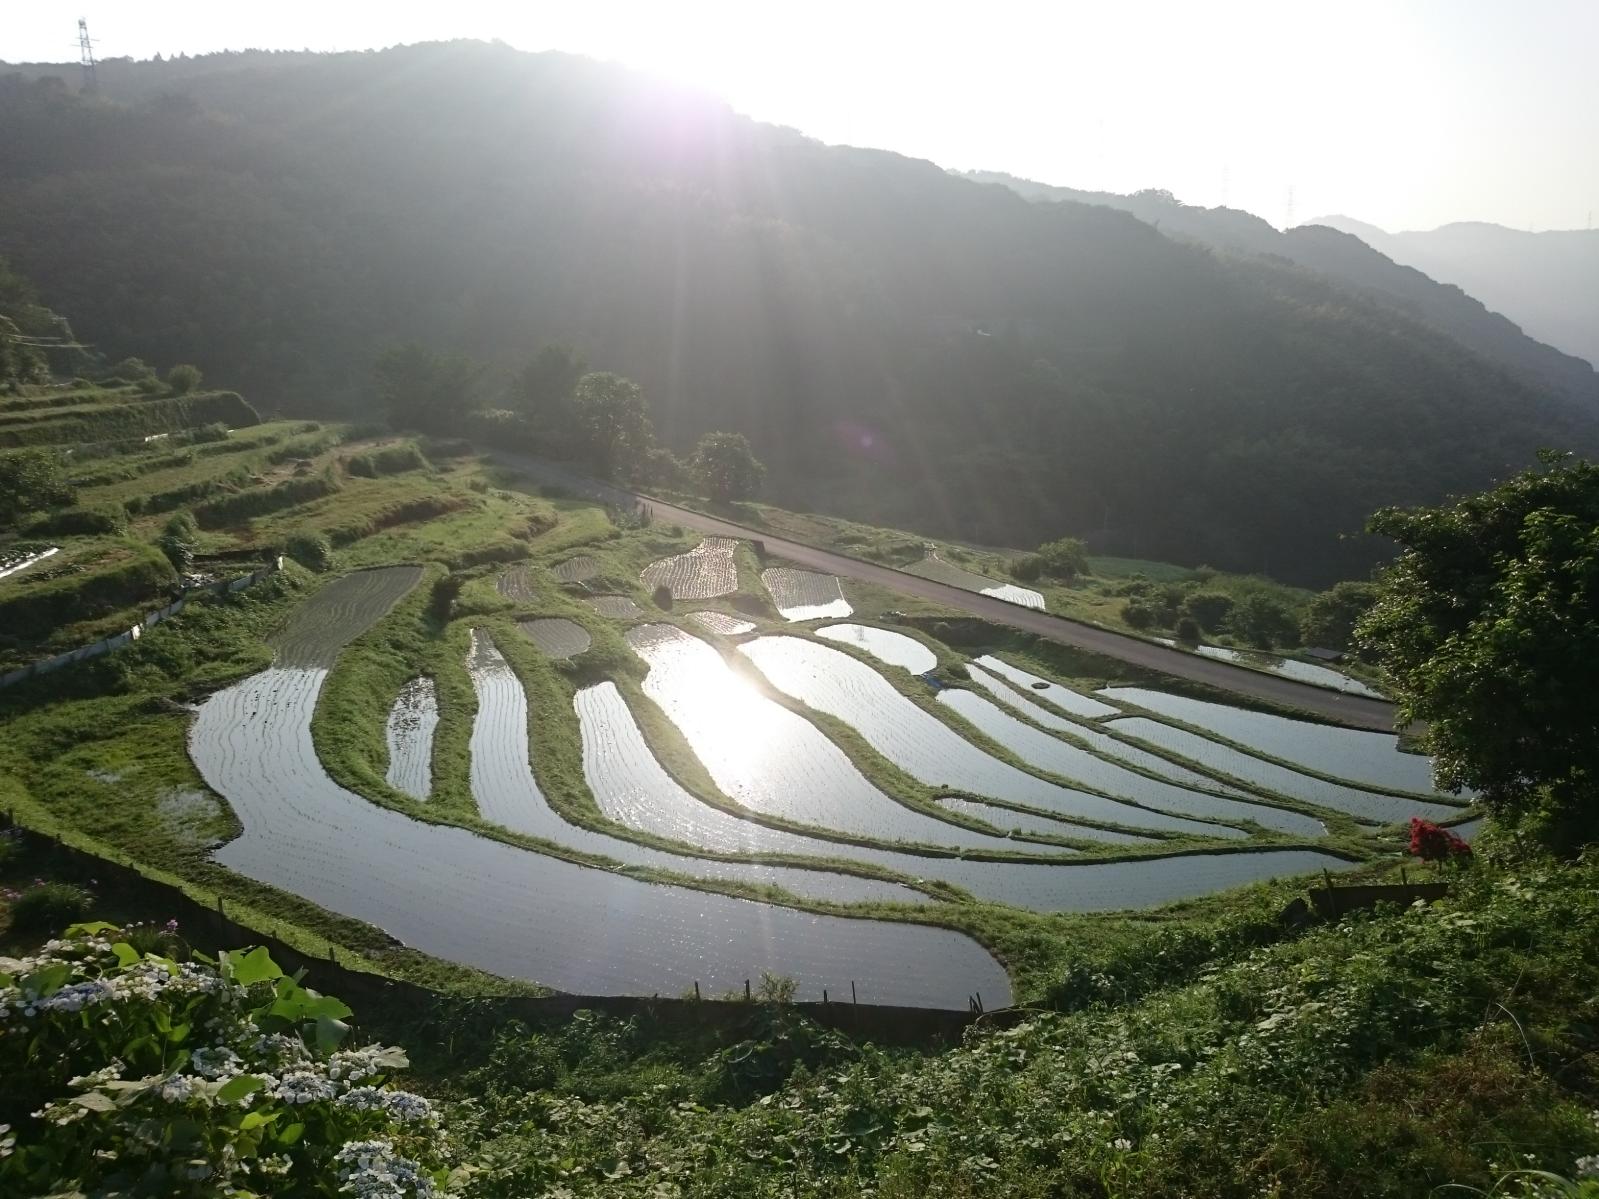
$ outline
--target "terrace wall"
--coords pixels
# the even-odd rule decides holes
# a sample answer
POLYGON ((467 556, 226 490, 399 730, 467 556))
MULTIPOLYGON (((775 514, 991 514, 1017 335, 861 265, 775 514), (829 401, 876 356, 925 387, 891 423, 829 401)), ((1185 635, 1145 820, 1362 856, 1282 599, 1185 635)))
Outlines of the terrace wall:
POLYGON ((142 620, 125 631, 46 659, 39 660, 0 676, 0 689, 37 675, 49 673, 72 663, 99 656, 132 643, 145 632, 169 617, 183 610, 192 595, 232 593, 253 585, 281 569, 283 560, 280 556, 267 565, 246 575, 186 589, 175 601, 146 615, 142 620))

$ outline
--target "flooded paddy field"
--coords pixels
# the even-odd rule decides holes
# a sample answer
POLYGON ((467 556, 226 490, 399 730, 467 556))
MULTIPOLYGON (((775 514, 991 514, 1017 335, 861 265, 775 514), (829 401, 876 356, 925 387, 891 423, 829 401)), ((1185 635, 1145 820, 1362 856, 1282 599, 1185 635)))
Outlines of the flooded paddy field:
POLYGON ((427 824, 375 805, 333 783, 317 759, 309 728, 318 696, 338 648, 375 622, 416 582, 420 571, 399 567, 340 578, 302 606, 276 637, 280 663, 212 696, 201 708, 190 734, 191 757, 209 786, 228 801, 244 831, 214 854, 220 863, 252 879, 302 896, 336 913, 372 923, 414 948, 449 961, 574 992, 598 994, 679 994, 697 981, 710 992, 733 991, 765 970, 796 979, 802 997, 815 997, 824 986, 841 994, 853 979, 862 1001, 960 1008, 974 989, 1002 1004, 1010 999, 1009 979, 992 955, 963 934, 925 927, 825 916, 680 887, 648 883, 520 849, 455 827, 427 824))
POLYGON ((752 631, 757 627, 754 622, 716 611, 698 611, 688 613, 688 618, 706 630, 723 636, 738 636, 752 631))
POLYGON ((609 619, 630 621, 642 618, 645 614, 644 610, 630 597, 622 595, 599 595, 585 598, 586 605, 596 613, 609 619))
POLYGON ((839 579, 835 576, 792 568, 777 567, 764 570, 761 575, 762 581, 783 618, 791 623, 816 619, 836 619, 851 615, 853 610, 844 597, 839 579))
MULTIPOLYGON (((1360 680, 1329 667, 1293 659, 1203 644, 1191 648, 1193 652, 1199 655, 1260 670, 1332 690, 1375 698, 1386 698, 1381 693, 1360 680)), ((1181 644, 1161 637, 1157 641, 1174 646, 1181 644)))
POLYGON ((914 675, 920 675, 935 669, 938 664, 937 656, 922 643, 907 635, 869 625, 847 623, 824 626, 814 631, 818 637, 853 646, 864 651, 885 664, 901 667, 914 675))
POLYGON ((1061 786, 1029 774, 968 742, 938 718, 918 707, 871 667, 830 647, 793 637, 773 636, 759 638, 738 647, 778 690, 853 727, 887 759, 924 784, 991 797, 1091 821, 1200 836, 1240 836, 1239 832, 1157 812, 1061 786))
POLYGON ((628 865, 654 867, 694 877, 779 886, 797 895, 841 903, 875 901, 917 902, 926 897, 897 884, 821 869, 814 870, 719 861, 670 853, 570 823, 550 806, 536 779, 529 754, 529 711, 525 687, 489 637, 474 633, 469 669, 479 704, 470 738, 471 792, 483 817, 505 828, 628 865))
POLYGON ((985 655, 974 660, 976 665, 1028 691, 1035 697, 1071 716, 1091 718, 1119 714, 1121 710, 1113 705, 1099 701, 1058 683, 1030 673, 993 656, 985 655))
POLYGON ((411 680, 402 688, 391 709, 385 729, 389 756, 386 779, 390 786, 419 800, 427 800, 431 792, 431 766, 433 739, 439 720, 436 688, 433 679, 423 676, 411 680))
POLYGON ((945 822, 899 803, 865 778, 846 754, 810 722, 764 695, 732 670, 713 647, 669 624, 638 626, 626 634, 629 644, 651 667, 642 689, 672 720, 725 796, 751 811, 876 841, 897 841, 951 848, 1011 852, 1017 847, 1006 838, 945 822))
POLYGON ((521 602, 533 601, 537 595, 533 577, 534 567, 526 563, 521 563, 508 568, 497 576, 495 582, 497 591, 507 598, 521 602))
POLYGON ((1110 700, 1135 705, 1161 716, 1178 720, 1249 748, 1352 783, 1425 796, 1434 794, 1430 758, 1399 751, 1397 736, 1314 723, 1141 688, 1109 688, 1100 693, 1110 700))
POLYGON ((550 567, 552 576, 565 583, 579 583, 595 577, 601 572, 601 564, 599 560, 589 555, 576 555, 550 567))
POLYGON ((675 601, 712 599, 738 591, 737 565, 734 556, 738 542, 732 538, 708 537, 692 550, 651 563, 641 573, 641 580, 647 588, 667 587, 675 601))
POLYGON ((518 627, 546 656, 557 659, 567 659, 577 656, 590 648, 592 639, 588 631, 572 620, 557 617, 530 620, 518 622, 518 627))
POLYGON ((1306 803, 1344 812, 1361 821, 1382 824, 1418 816, 1434 820, 1460 814, 1460 808, 1362 790, 1356 787, 1324 780, 1265 760, 1197 734, 1145 717, 1124 717, 1108 722, 1106 727, 1197 763, 1200 767, 1225 773, 1245 782, 1306 803))
MULTIPOLYGON (((1321 822, 1304 814, 1209 794, 1173 783, 1150 778, 1030 726, 973 691, 953 687, 940 692, 936 699, 1033 767, 1107 793, 1166 811, 1226 820, 1250 820, 1266 828, 1299 837, 1315 838, 1326 834, 1321 822)), ((1239 830, 1217 825, 1213 835, 1238 837, 1244 834, 1239 830)))

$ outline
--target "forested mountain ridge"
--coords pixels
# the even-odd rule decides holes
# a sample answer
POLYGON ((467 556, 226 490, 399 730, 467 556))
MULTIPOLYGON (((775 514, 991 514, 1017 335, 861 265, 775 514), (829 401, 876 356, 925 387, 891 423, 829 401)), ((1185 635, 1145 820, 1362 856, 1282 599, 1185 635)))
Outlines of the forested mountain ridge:
POLYGON ((1348 217, 1328 216, 1314 222, 1352 234, 1396 261, 1460 287, 1521 324, 1531 334, 1599 367, 1599 231, 1591 229, 1530 232, 1485 222, 1455 222, 1432 230, 1391 233, 1348 217))
POLYGON ((1512 272, 1511 260, 1529 246, 1499 247, 1499 262, 1473 270, 1458 259, 1481 259, 1484 254, 1450 249, 1451 231, 1471 228, 1461 224, 1427 234, 1392 235, 1347 218, 1325 218, 1282 231, 1244 210, 1183 205, 1168 192, 1152 189, 1128 195, 1057 187, 996 172, 972 171, 963 177, 1006 186, 1029 199, 1097 204, 1128 211, 1166 234, 1195 241, 1227 252, 1276 255, 1377 296, 1503 366, 1532 386, 1563 394, 1584 405, 1599 406, 1599 371, 1579 353, 1582 299, 1599 306, 1599 234, 1592 234, 1591 287, 1585 296, 1577 282, 1583 270, 1569 255, 1583 234, 1530 235, 1501 229, 1515 238, 1568 238, 1563 244, 1544 243, 1546 259, 1562 251, 1569 279, 1560 293, 1533 304, 1539 288, 1532 280, 1548 278, 1553 261, 1523 266, 1515 285, 1494 287, 1493 282, 1512 272), (1537 329, 1525 330, 1516 323, 1522 310, 1533 311, 1566 334, 1564 351, 1544 342, 1537 329), (1496 297, 1513 298, 1513 304, 1498 306, 1496 297), (1451 273, 1437 268, 1446 262, 1456 265, 1451 273))
POLYGON ((773 499, 990 543, 1028 544, 1063 533, 1086 534, 1098 549, 1257 569, 1314 583, 1364 571, 1378 547, 1344 540, 1377 504, 1433 500, 1519 468, 1537 447, 1599 444, 1599 406, 1578 404, 1464 348, 1429 325, 1284 260, 1224 256, 1166 237, 1127 213, 1078 203, 1038 204, 887 152, 828 147, 607 65, 471 42, 345 55, 243 54, 101 67, 99 99, 75 96, 56 67, 28 67, 0 80, 0 246, 109 358, 137 351, 161 363, 189 359, 269 405, 308 415, 360 406, 375 354, 404 337, 474 354, 508 375, 546 341, 572 340, 593 363, 643 383, 662 439, 682 448, 710 427, 745 432, 768 465, 773 499))

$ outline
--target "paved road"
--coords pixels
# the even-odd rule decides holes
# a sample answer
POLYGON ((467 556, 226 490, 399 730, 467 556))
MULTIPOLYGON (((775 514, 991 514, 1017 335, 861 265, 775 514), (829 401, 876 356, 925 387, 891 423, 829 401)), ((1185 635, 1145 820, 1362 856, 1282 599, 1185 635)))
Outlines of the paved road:
POLYGON ((655 519, 668 521, 712 535, 762 540, 768 553, 816 570, 877 584, 1060 642, 1172 675, 1295 708, 1352 727, 1392 732, 1395 728, 1394 706, 1386 701, 1342 693, 1188 653, 1056 615, 1014 605, 1003 600, 799 542, 597 481, 554 464, 523 455, 491 451, 492 458, 529 476, 614 505, 648 504, 655 519))

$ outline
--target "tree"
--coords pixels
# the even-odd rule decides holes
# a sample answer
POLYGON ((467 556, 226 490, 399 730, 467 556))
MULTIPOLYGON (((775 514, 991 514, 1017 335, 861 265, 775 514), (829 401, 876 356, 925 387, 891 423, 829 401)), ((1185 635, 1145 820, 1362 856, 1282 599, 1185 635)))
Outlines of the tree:
POLYGON ((1085 543, 1078 538, 1066 537, 1043 544, 1038 548, 1037 555, 1042 561, 1043 572, 1051 576, 1069 581, 1075 580, 1079 575, 1090 573, 1085 543))
POLYGON ((573 429, 578 453, 597 471, 608 478, 629 472, 635 465, 644 461, 653 442, 653 432, 641 388, 630 380, 610 372, 595 372, 583 376, 576 385, 572 399, 573 429))
POLYGON ((695 479, 708 497, 723 501, 735 501, 753 498, 759 491, 766 469, 755 456, 745 436, 737 433, 711 432, 702 436, 692 456, 691 467, 695 479))
POLYGON ((1220 627, 1234 607, 1234 600, 1229 594, 1217 591, 1195 591, 1185 597, 1182 604, 1182 611, 1196 622, 1200 629, 1213 632, 1220 627))
POLYGON ((178 364, 169 369, 166 379, 167 384, 174 395, 184 395, 191 392, 200 385, 203 376, 199 368, 191 364, 178 364))
POLYGON ((565 344, 545 345, 528 363, 513 382, 508 397, 508 406, 538 427, 564 426, 569 418, 567 408, 577 384, 587 370, 587 362, 572 346, 565 344))
POLYGON ((11 525, 24 513, 38 509, 68 505, 74 502, 76 495, 65 474, 60 457, 55 452, 45 449, 29 449, 0 455, 0 525, 11 525))
POLYGON ((1227 630, 1259 649, 1268 650, 1275 646, 1297 644, 1299 639, 1297 623, 1287 607, 1263 594, 1252 593, 1235 603, 1227 618, 1227 630))
POLYGON ((1538 465, 1489 490, 1437 507, 1381 510, 1371 518, 1367 529, 1400 543, 1400 558, 1378 576, 1378 600, 1357 625, 1356 636, 1386 670, 1402 721, 1427 721, 1436 777, 1443 787, 1472 787, 1497 814, 1518 815, 1541 808, 1568 822, 1566 833, 1588 837, 1599 815, 1599 710, 1592 688, 1599 657, 1599 465, 1544 451, 1538 465))
POLYGON ((391 348, 379 357, 374 367, 374 383, 379 401, 386 409, 392 426, 444 434, 458 426, 462 418, 481 407, 480 369, 463 355, 439 353, 413 342, 391 348))
POLYGON ((1371 582, 1345 581, 1316 596, 1309 604, 1301 621, 1301 633, 1306 644, 1348 651, 1353 645, 1356 625, 1378 599, 1378 587, 1371 582))

